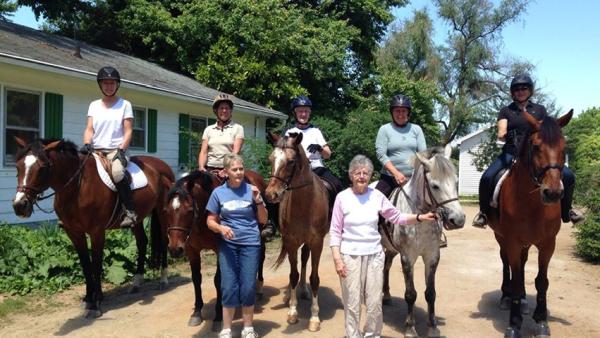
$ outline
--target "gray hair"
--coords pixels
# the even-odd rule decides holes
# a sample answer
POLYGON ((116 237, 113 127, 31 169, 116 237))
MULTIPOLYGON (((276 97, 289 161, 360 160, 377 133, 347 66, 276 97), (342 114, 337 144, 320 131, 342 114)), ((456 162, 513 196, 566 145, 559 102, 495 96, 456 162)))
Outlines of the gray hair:
POLYGON ((348 172, 349 177, 351 178, 352 173, 360 167, 366 167, 371 175, 374 171, 374 167, 372 162, 367 156, 360 154, 354 157, 350 162, 348 172))
POLYGON ((243 167, 244 162, 242 157, 240 155, 231 153, 230 154, 226 154, 224 158, 223 164, 226 169, 231 167, 234 162, 240 162, 242 165, 243 167))

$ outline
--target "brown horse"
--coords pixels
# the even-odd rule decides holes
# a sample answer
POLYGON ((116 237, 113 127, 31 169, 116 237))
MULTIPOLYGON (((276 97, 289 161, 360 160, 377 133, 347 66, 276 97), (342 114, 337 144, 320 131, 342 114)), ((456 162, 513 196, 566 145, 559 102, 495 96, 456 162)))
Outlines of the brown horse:
MULTIPOLYGON (((201 272, 201 260, 200 251, 205 250, 211 250, 217 253, 219 240, 217 234, 210 230, 206 224, 207 216, 205 208, 211 193, 216 187, 223 183, 216 176, 208 172, 195 171, 178 180, 173 188, 169 191, 166 209, 168 227, 167 232, 169 241, 168 246, 171 256, 176 258, 182 256, 184 252, 189 260, 195 294, 194 310, 188 322, 188 326, 195 326, 202 323, 201 311, 204 304, 202 297, 201 286, 202 277, 201 272)), ((215 316, 213 323, 222 322, 222 311, 220 281, 220 270, 217 265, 217 272, 214 278, 214 284, 217 291, 217 299, 215 307, 215 316)), ((265 243, 261 241, 261 260, 259 264, 257 288, 257 297, 262 297, 263 273, 263 268, 265 256, 265 243)), ((249 169, 246 173, 246 179, 252 184, 258 187, 260 191, 264 192, 266 185, 262 177, 249 169)))
MULTIPOLYGON (((17 143, 21 147, 16 162, 18 186, 16 195, 13 201, 13 208, 16 215, 22 217, 29 217, 42 193, 50 187, 55 191, 54 208, 78 254, 86 283, 86 293, 84 299, 88 317, 99 317, 102 313, 99 305, 103 299, 101 284, 103 270, 102 259, 105 242, 105 231, 110 228, 119 228, 120 204, 117 195, 104 184, 97 173, 96 163, 91 154, 85 155, 78 154, 76 145, 70 141, 60 140, 37 140, 29 144, 17 137, 17 143), (91 258, 88 248, 86 234, 91 237, 91 258)), ((132 191, 139 221, 133 229, 138 250, 137 267, 134 283, 134 291, 143 279, 146 250, 148 239, 143 229, 142 220, 147 216, 152 215, 151 224, 153 263, 162 265, 161 287, 166 286, 166 233, 162 232, 160 224, 165 222, 163 210, 168 190, 174 181, 174 175, 170 167, 159 159, 147 156, 136 156, 131 158, 144 172, 148 179, 148 186, 132 191)))
POLYGON ((300 278, 302 287, 304 284, 306 264, 310 253, 311 259, 311 269, 310 282, 312 298, 311 315, 309 326, 309 331, 319 331, 320 325, 318 299, 319 278, 318 269, 325 235, 329 232, 329 210, 328 193, 321 179, 312 172, 309 162, 301 145, 302 135, 293 133, 288 136, 281 138, 273 135, 277 143, 270 157, 272 172, 266 192, 267 199, 274 203, 279 202, 279 224, 282 237, 282 248, 275 265, 281 265, 287 254, 290 264, 290 281, 285 301, 289 297, 288 324, 294 324, 298 322, 297 301, 297 287, 300 278), (299 276, 297 265, 297 252, 302 245, 302 276, 299 276))
POLYGON ((561 130, 571 119, 573 110, 558 119, 547 117, 539 121, 526 112, 522 112, 531 128, 531 133, 521 147, 519 157, 503 184, 500 192, 498 212, 490 214, 490 225, 500 246, 500 252, 503 265, 503 280, 502 285, 503 299, 511 298, 510 307, 509 326, 505 332, 505 337, 513 338, 521 337, 520 328, 522 323, 521 302, 525 294, 524 267, 528 257, 528 251, 531 245, 537 246, 539 252, 538 261, 539 268, 535 283, 537 291, 537 303, 533 316, 536 322, 535 337, 550 337, 550 332, 547 321, 547 310, 546 295, 549 284, 547 276, 549 262, 554 252, 556 236, 561 227, 561 213, 560 200, 563 193, 561 174, 565 159, 564 153, 565 143, 561 130))

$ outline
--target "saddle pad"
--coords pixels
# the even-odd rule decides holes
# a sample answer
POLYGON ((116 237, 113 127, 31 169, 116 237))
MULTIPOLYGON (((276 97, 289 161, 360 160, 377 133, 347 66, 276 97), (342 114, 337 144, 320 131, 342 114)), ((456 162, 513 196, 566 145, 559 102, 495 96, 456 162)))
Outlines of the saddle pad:
MULTIPOLYGON (((132 161, 128 161, 128 164, 126 170, 130 173, 131 177, 131 185, 130 183, 131 190, 133 190, 145 187, 148 183, 147 177, 137 164, 132 161)), ((107 187, 113 191, 117 191, 116 187, 111 178, 109 174, 104 168, 98 155, 94 153, 94 157, 96 161, 96 166, 100 177, 107 187)))
POLYGON ((494 208, 498 208, 498 203, 500 191, 502 184, 505 179, 510 173, 511 169, 507 169, 509 170, 505 170, 495 187, 493 194, 493 196, 490 202, 490 206, 494 208))

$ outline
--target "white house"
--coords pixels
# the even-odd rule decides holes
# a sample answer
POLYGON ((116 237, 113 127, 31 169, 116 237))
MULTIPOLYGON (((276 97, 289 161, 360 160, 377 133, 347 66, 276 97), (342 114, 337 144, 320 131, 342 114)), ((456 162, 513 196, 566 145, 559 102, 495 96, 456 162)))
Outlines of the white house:
POLYGON ((482 143, 487 139, 489 127, 474 132, 459 139, 456 142, 459 148, 459 166, 458 170, 459 174, 459 185, 458 187, 459 195, 477 195, 478 193, 479 180, 483 172, 478 170, 473 163, 473 159, 474 155, 470 154, 477 151, 482 143))
MULTIPOLYGON (((197 140, 191 140, 179 130, 188 130, 201 133, 208 124, 213 123, 212 101, 218 92, 204 86, 192 79, 165 69, 155 64, 117 52, 78 42, 67 38, 46 33, 0 20, 0 222, 16 223, 41 221, 56 218, 54 214, 45 214, 37 210, 30 219, 22 220, 13 215, 12 202, 17 184, 14 163, 17 146, 14 140, 15 134, 26 139, 56 137, 69 139, 80 145, 86 120, 87 109, 90 102, 101 96, 95 77, 99 68, 109 65, 117 68, 123 77, 119 95, 131 101, 134 108, 134 135, 130 150, 134 154, 146 154, 160 158, 168 163, 176 173, 195 161, 199 149, 197 140)), ((283 113, 235 98, 234 120, 244 126, 246 137, 264 137, 267 119, 286 119, 283 113)), ((52 209, 52 199, 40 203, 43 208, 52 209)))

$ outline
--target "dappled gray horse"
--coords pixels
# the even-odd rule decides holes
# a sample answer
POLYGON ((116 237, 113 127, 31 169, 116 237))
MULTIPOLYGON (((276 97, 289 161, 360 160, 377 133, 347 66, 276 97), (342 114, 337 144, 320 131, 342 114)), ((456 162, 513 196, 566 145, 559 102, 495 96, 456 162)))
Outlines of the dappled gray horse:
POLYGON ((394 189, 389 199, 404 213, 419 214, 435 211, 438 215, 438 221, 424 222, 412 225, 395 225, 387 223, 380 228, 382 235, 382 240, 386 249, 386 261, 384 271, 384 304, 389 304, 390 299, 389 286, 389 272, 394 256, 400 253, 406 288, 405 293, 405 300, 408 306, 405 337, 418 337, 415 328, 413 308, 417 297, 414 282, 414 265, 418 257, 422 257, 425 266, 426 286, 425 297, 428 304, 429 337, 439 337, 440 333, 435 320, 435 275, 440 257, 439 240, 442 226, 448 230, 462 228, 465 222, 465 215, 458 200, 456 171, 449 159, 451 147, 447 146, 444 152, 441 148, 432 148, 417 154, 413 160, 414 175, 404 187, 394 189))

